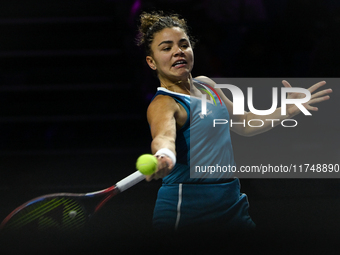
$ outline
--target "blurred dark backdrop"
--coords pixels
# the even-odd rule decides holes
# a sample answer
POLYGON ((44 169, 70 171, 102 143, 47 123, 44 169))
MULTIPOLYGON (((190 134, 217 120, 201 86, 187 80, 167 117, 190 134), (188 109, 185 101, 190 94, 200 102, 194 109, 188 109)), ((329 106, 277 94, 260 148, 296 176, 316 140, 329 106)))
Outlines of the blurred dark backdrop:
MULTIPOLYGON (((13 208, 34 196, 57 191, 91 191, 107 187, 135 170, 135 160, 141 154, 150 152, 150 136, 145 111, 159 83, 146 66, 144 52, 135 45, 135 38, 137 33, 138 15, 143 11, 161 10, 178 13, 187 19, 193 35, 198 41, 195 50, 195 65, 192 76, 203 75, 211 77, 277 77, 287 79, 295 77, 337 78, 340 70, 338 39, 340 31, 340 4, 336 1, 270 0, 167 0, 159 1, 137 0, 103 0, 45 1, 3 0, 0 5, 0 215, 4 218, 13 208)), ((340 225, 338 218, 339 207, 338 203, 339 181, 335 179, 241 179, 242 191, 249 195, 251 216, 261 229, 276 231, 320 233, 324 231, 332 237, 340 225)), ((269 161, 278 165, 284 162, 297 161, 301 163, 339 163, 340 154, 338 133, 339 129, 337 91, 338 85, 334 79, 329 84, 334 90, 331 101, 322 104, 319 111, 309 118, 302 116, 297 117, 299 124, 298 128, 287 130, 280 127, 266 134, 251 138, 244 138, 233 134, 233 141, 236 159, 239 164, 250 165, 269 161)), ((112 202, 102 215, 107 228, 121 228, 134 225, 144 229, 150 226, 154 202, 160 181, 143 183, 126 192, 117 202, 112 202), (119 223, 110 224, 110 214, 116 205, 120 208, 119 223), (139 210, 139 221, 132 213, 139 210)), ((255 88, 255 97, 268 92, 268 87, 255 88)), ((306 87, 313 84, 291 84, 306 87)))

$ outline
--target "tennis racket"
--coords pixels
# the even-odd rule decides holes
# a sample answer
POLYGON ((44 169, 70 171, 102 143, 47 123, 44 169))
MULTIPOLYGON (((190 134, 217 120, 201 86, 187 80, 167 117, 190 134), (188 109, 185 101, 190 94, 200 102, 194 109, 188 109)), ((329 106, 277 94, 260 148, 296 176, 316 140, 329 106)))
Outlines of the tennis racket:
POLYGON ((87 193, 57 193, 45 195, 35 198, 21 205, 11 212, 2 222, 0 226, 0 232, 15 233, 19 232, 21 233, 29 233, 38 231, 42 233, 46 231, 61 232, 68 231, 81 230, 92 216, 107 202, 114 196, 124 191, 145 179, 145 177, 141 172, 137 171, 108 188, 99 191, 87 193))

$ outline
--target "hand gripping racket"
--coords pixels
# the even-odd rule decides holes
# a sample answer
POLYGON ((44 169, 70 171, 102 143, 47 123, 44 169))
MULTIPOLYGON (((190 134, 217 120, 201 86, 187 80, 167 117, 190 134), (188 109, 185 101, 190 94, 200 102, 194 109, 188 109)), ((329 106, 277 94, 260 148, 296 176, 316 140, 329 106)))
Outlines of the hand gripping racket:
POLYGON ((87 193, 57 193, 45 195, 35 198, 23 204, 10 213, 2 222, 0 226, 0 232, 21 232, 30 233, 33 231, 70 231, 82 229, 90 218, 95 213, 109 200, 114 196, 126 190, 146 178, 141 172, 137 171, 108 188, 99 191, 87 193))

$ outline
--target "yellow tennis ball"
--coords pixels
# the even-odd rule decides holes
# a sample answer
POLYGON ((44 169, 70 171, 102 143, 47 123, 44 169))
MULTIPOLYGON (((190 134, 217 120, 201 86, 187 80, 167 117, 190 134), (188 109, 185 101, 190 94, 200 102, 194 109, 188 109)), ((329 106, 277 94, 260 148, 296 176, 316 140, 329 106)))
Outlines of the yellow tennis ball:
POLYGON ((146 175, 150 175, 154 173, 156 171, 157 167, 157 158, 154 156, 150 154, 143 154, 138 158, 136 163, 136 167, 142 174, 146 175))

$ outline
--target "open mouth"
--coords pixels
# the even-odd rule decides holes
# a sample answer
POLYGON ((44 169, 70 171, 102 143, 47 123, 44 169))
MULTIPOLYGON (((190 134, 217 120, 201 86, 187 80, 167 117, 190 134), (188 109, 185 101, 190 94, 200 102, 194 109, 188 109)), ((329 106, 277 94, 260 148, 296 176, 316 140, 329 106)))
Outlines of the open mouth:
POLYGON ((177 61, 171 66, 176 67, 181 67, 187 64, 187 61, 183 60, 179 60, 177 61))

